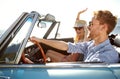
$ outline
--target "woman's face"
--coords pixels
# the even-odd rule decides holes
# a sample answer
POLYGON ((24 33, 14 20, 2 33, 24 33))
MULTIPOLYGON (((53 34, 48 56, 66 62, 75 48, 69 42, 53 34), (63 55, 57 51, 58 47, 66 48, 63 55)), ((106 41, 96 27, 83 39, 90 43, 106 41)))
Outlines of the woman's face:
POLYGON ((74 28, 76 32, 76 34, 77 36, 82 39, 84 38, 84 27, 76 27, 74 28))

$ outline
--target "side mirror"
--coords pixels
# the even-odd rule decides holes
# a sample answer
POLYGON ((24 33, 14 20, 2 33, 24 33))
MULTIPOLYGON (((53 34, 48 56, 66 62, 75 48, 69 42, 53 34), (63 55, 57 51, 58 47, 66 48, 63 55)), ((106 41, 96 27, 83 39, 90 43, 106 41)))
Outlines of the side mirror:
POLYGON ((46 26, 46 22, 55 22, 55 17, 52 15, 50 14, 46 14, 48 15, 41 15, 41 17, 39 17, 39 21, 37 25, 38 27, 42 28, 46 28, 47 24, 46 26))

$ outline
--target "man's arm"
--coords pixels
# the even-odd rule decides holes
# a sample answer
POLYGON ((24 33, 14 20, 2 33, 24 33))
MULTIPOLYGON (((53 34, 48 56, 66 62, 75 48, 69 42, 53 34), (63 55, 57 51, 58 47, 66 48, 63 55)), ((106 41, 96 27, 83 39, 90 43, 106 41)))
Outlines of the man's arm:
POLYGON ((68 46, 66 42, 62 41, 52 40, 42 39, 35 37, 31 37, 30 40, 34 42, 36 41, 42 43, 43 43, 52 47, 57 48, 55 49, 65 50, 65 52, 68 48, 68 46))

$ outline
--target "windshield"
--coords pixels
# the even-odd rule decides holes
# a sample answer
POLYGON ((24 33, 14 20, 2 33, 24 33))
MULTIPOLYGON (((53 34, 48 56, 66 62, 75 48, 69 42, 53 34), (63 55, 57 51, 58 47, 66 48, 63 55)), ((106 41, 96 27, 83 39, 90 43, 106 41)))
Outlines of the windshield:
MULTIPOLYGON (((38 24, 36 23, 31 35, 31 36, 35 36, 41 38, 43 38, 46 33, 47 31, 48 33, 49 28, 50 30, 52 25, 53 28, 52 23, 53 25, 53 22, 47 21, 41 21, 38 27, 38 24)), ((58 24, 57 23, 54 27, 50 32, 47 38, 45 39, 49 39, 54 38, 58 27, 57 28, 58 24)))
MULTIPOLYGON (((18 28, 17 32, 18 30, 18 32, 11 42, 8 44, 9 45, 4 48, 5 50, 4 49, 0 55, 0 62, 7 62, 5 63, 14 61, 16 55, 20 47, 28 32, 31 24, 32 20, 30 17, 25 23, 22 28, 18 28)), ((14 32, 13 31, 13 33, 14 33, 14 32)))
MULTIPOLYGON (((34 22, 33 21, 32 22, 33 18, 29 18, 22 26, 22 28, 20 25, 18 29, 16 25, 17 30, 14 29, 12 33, 11 33, 8 35, 12 37, 8 40, 10 40, 10 43, 9 43, 1 50, 0 55, 0 63, 9 62, 7 63, 14 62, 15 60, 15 59, 19 53, 20 49, 22 46, 23 42, 26 38, 27 36, 28 38, 28 34, 29 32, 30 36, 35 36, 41 38, 43 38, 45 35, 47 31, 48 35, 47 38, 54 38, 56 33, 57 28, 56 24, 57 26, 57 23, 52 21, 40 21, 40 24, 38 21, 36 21, 33 29, 29 26, 34 25, 30 23, 34 22), (31 29, 32 33, 30 31, 31 29), (50 28, 53 27, 52 29, 50 28), (39 23, 39 25, 37 24, 39 23), (48 32, 49 31, 51 32, 48 32)), ((28 42, 26 46, 30 45, 29 42, 28 42)), ((1 36, 3 34, 2 32, 1 36)))
POLYGON ((4 29, 1 28, 0 31, 0 39, 4 33, 7 29, 8 28, 4 29))
POLYGON ((49 28, 51 26, 52 22, 40 21, 42 22, 38 25, 40 26, 37 26, 37 22, 32 32, 31 36, 35 36, 38 37, 43 38, 44 35, 49 28))

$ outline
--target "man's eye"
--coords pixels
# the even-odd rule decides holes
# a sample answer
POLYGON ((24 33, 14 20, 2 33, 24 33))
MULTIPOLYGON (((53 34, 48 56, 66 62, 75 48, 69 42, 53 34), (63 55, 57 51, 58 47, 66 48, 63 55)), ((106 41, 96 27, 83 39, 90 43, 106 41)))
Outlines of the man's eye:
POLYGON ((93 24, 90 20, 89 25, 89 26, 93 25, 93 24))

